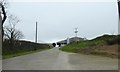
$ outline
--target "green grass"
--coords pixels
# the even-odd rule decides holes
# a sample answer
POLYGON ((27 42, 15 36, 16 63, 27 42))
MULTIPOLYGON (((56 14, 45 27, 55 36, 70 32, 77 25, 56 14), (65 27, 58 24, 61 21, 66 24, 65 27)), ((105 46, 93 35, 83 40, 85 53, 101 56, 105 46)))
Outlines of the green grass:
MULTIPOLYGON (((95 39, 78 42, 75 42, 67 45, 61 48, 60 49, 60 50, 68 52, 78 52, 78 50, 85 48, 92 48, 96 46, 99 46, 108 44, 108 40, 112 39, 113 45, 115 43, 116 44, 117 43, 119 39, 117 38, 120 38, 120 35, 105 35, 97 37, 95 39)), ((120 41, 119 40, 119 42, 120 42, 120 41)))
POLYGON ((87 54, 91 54, 104 56, 113 57, 119 57, 117 55, 113 55, 113 54, 102 51, 104 52, 102 52, 96 51, 98 52, 95 51, 97 47, 98 48, 101 46, 107 45, 110 46, 108 45, 120 44, 120 35, 102 35, 104 36, 100 36, 94 39, 90 40, 83 41, 79 42, 75 42, 67 45, 61 48, 60 49, 60 50, 68 52, 80 53, 87 54))
POLYGON ((60 50, 68 52, 75 52, 80 49, 82 48, 86 48, 90 47, 88 48, 95 46, 105 44, 105 41, 103 40, 86 40, 88 41, 84 41, 76 43, 69 44, 65 46, 62 48, 60 48, 60 50))
POLYGON ((114 54, 115 51, 117 54, 116 49, 114 52, 114 49, 112 54, 110 51, 109 53, 109 49, 107 52, 107 50, 109 47, 108 48, 104 50, 105 49, 101 50, 99 49, 103 46, 108 46, 117 45, 115 44, 120 45, 120 35, 116 36, 118 35, 104 35, 99 37, 98 37, 94 39, 90 40, 83 41, 79 42, 75 42, 67 45, 61 48, 60 49, 60 50, 68 52, 79 53, 85 54, 89 55, 87 54, 95 55, 104 56, 114 58, 120 58, 120 56, 116 54, 114 54))
POLYGON ((46 49, 38 49, 40 50, 32 51, 27 51, 15 53, 7 54, 3 54, 2 57, 4 59, 12 58, 15 57, 25 55, 34 53, 39 52, 44 50, 48 50, 46 49))

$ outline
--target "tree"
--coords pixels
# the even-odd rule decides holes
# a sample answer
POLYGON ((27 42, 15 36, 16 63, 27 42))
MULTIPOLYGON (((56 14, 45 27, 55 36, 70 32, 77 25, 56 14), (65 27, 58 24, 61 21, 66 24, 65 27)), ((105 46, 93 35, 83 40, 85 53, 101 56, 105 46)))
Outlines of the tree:
POLYGON ((12 49, 14 47, 15 41, 21 39, 23 36, 22 32, 16 29, 15 27, 18 22, 19 24, 19 22, 18 18, 12 15, 11 15, 7 18, 9 18, 8 22, 9 20, 9 25, 4 27, 4 37, 9 40, 10 46, 12 49))
POLYGON ((58 46, 61 47, 61 43, 57 43, 58 46))
POLYGON ((7 8, 8 2, 8 0, 0 0, 0 3, 7 8))
POLYGON ((3 25, 7 17, 6 15, 5 8, 7 4, 7 1, 5 0, 1 0, 0 3, 0 9, 1 7, 0 15, 2 18, 2 42, 3 40, 4 33, 3 26, 3 25), (1 15, 2 13, 3 17, 1 15))
POLYGON ((52 43, 53 47, 57 46, 56 45, 56 43, 52 43))

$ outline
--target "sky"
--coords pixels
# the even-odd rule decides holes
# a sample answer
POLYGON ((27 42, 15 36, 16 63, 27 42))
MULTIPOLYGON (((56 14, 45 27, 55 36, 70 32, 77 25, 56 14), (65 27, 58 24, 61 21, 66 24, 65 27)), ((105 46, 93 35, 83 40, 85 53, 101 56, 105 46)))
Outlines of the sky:
MULTIPOLYGON (((8 0, 12 2, 116 2, 117 0, 8 0)), ((119 1, 119 0, 118 1, 119 1)))
POLYGON ((16 28, 22 31, 24 35, 24 36, 23 40, 34 41, 35 41, 35 26, 36 20, 38 23, 38 42, 42 42, 49 43, 55 42, 68 38, 73 37, 75 36, 74 32, 74 28, 78 27, 78 35, 79 37, 91 39, 104 34, 118 34, 118 14, 117 5, 117 1, 113 0, 10 0, 9 3, 8 11, 12 14, 16 16, 20 19, 20 24, 19 22, 16 26, 16 28))

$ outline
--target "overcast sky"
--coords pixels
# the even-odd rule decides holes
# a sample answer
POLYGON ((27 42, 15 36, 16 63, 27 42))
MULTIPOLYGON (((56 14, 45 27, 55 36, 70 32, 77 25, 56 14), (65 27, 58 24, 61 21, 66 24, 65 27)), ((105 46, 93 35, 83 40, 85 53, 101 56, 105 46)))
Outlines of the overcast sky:
POLYGON ((18 17, 21 21, 19 24, 17 24, 16 28, 22 31, 24 35, 24 38, 25 40, 34 41, 35 37, 35 23, 37 20, 38 24, 38 41, 41 42, 48 42, 46 43, 52 42, 50 43, 55 42, 64 39, 68 38, 66 37, 71 37, 75 36, 74 32, 74 28, 76 28, 77 26, 79 33, 78 31, 78 36, 81 37, 85 37, 89 39, 96 37, 100 35, 107 34, 117 34, 118 32, 118 18, 117 1, 113 0, 92 0, 88 2, 87 1, 89 0, 63 0, 40 0, 11 0, 8 8, 10 13, 13 14, 18 17), (42 2, 43 1, 45 2, 42 2))

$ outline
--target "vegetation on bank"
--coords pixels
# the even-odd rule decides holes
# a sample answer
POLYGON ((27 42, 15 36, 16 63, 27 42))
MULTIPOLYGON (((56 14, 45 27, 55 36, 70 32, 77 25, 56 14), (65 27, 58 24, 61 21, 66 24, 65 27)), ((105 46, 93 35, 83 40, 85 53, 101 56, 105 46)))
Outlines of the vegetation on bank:
POLYGON ((52 45, 46 44, 41 44, 37 43, 37 44, 32 42, 26 41, 21 41, 19 40, 15 41, 14 45, 15 46, 11 48, 10 46, 11 46, 9 42, 9 40, 5 40, 3 44, 2 53, 3 59, 14 57, 18 56, 32 53, 44 50, 52 48, 52 45))
MULTIPOLYGON (((104 35, 102 36, 101 36, 91 40, 88 40, 79 42, 75 42, 67 45, 61 48, 60 49, 60 50, 70 52, 78 53, 91 54, 100 54, 98 55, 102 54, 100 55, 104 54, 102 55, 106 54, 107 56, 108 52, 109 51, 105 50, 106 49, 111 49, 109 48, 107 48, 107 47, 115 45, 119 45, 120 43, 120 35, 104 35), (99 49, 103 47, 101 46, 105 46, 105 48, 104 50, 101 50, 99 49), (107 55, 106 53, 107 51, 107 55)), ((118 49, 114 48, 116 52, 118 53, 118 49)), ((108 53, 113 53, 114 52, 110 52, 108 53)), ((112 48, 114 47, 110 47, 112 48)), ((110 54, 112 55, 114 54, 110 54)), ((119 54, 115 54, 117 55, 119 54)))
POLYGON ((34 53, 39 52, 44 50, 48 50, 46 49, 38 49, 40 50, 37 50, 33 51, 35 50, 31 51, 23 51, 16 53, 18 52, 9 54, 3 54, 2 57, 4 59, 12 58, 15 57, 25 55, 34 53))

